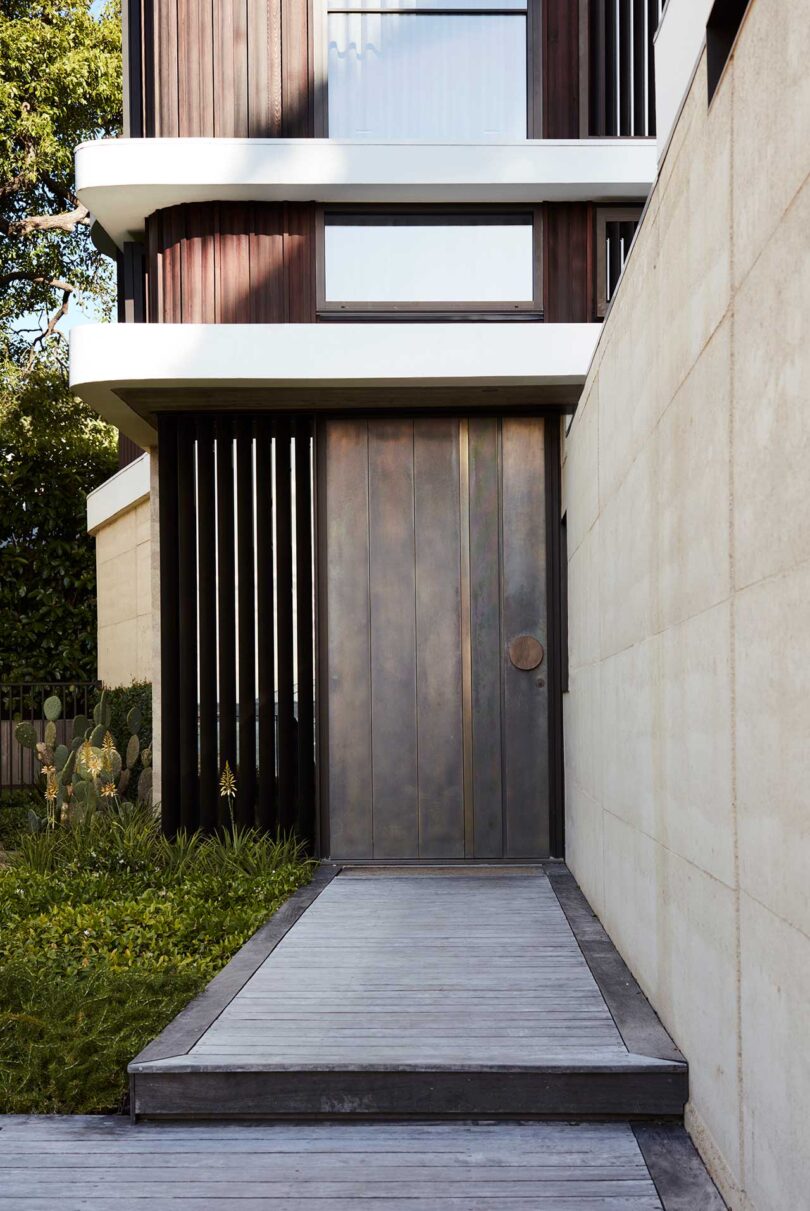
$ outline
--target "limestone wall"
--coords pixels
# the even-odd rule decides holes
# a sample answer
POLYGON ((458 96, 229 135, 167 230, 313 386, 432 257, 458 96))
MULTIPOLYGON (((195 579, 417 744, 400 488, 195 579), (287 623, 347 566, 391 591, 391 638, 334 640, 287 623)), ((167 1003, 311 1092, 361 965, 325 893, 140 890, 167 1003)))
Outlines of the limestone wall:
POLYGON ((692 1065, 689 1126, 732 1207, 780 1211, 806 1206, 810 1184, 810 342, 808 307, 810 300, 810 26, 799 0, 753 0, 722 82, 708 108, 705 57, 699 66, 610 314, 565 448, 564 491, 568 522, 571 682, 565 704, 568 861, 595 909, 692 1065))
POLYGON ((149 499, 140 502, 95 531, 98 605, 98 676, 106 685, 125 685, 134 680, 151 680, 152 672, 151 521, 149 499))

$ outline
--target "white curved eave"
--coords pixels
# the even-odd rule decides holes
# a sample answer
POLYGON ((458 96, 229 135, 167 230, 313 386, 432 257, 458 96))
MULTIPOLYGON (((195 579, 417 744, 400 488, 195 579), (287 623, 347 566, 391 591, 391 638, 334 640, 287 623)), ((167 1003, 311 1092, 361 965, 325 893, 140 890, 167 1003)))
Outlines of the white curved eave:
POLYGON ((116 392, 131 389, 259 388, 267 390, 301 387, 347 388, 424 387, 575 387, 584 383, 601 328, 600 324, 472 323, 342 323, 286 325, 127 324, 78 326, 70 333, 70 381, 72 390, 137 443, 147 448, 157 440, 153 426, 125 403, 116 392))
POLYGON ((321 139, 150 138, 102 140, 80 144, 75 153, 77 195, 118 246, 142 233, 146 217, 158 209, 182 203, 224 200, 274 200, 365 203, 540 203, 546 201, 601 201, 646 198, 656 173, 656 141, 641 139, 526 140, 519 143, 378 143, 321 139))

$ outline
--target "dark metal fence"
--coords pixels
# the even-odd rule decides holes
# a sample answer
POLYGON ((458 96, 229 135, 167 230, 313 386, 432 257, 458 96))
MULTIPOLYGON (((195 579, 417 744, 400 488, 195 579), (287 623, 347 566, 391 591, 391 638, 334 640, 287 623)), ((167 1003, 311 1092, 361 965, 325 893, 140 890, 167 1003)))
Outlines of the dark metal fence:
POLYGON ((78 715, 91 716, 100 688, 100 682, 44 682, 0 683, 0 791, 34 786, 38 783, 40 765, 35 752, 20 745, 15 736, 17 722, 26 721, 31 723, 41 740, 44 731, 43 704, 49 696, 58 695, 62 702, 62 714, 57 724, 57 743, 70 741, 73 733, 73 721, 78 715))

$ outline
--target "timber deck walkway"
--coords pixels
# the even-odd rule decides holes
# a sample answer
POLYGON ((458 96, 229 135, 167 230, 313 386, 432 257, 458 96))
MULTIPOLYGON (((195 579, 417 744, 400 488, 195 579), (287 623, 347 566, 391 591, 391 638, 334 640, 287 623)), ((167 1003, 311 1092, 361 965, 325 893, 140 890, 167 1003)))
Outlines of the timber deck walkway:
POLYGON ((680 1115, 687 1095, 687 1068, 563 867, 541 869, 365 870, 322 871, 286 920, 275 919, 264 942, 258 934, 246 964, 245 952, 130 1066, 134 1114, 144 1116, 199 1117, 530 1117, 544 1115, 680 1115))
POLYGON ((721 1211, 724 1206, 681 1127, 631 1127, 624 1123, 437 1124, 339 1123, 285 1124, 131 1124, 121 1117, 0 1117, 0 1211, 233 1211, 503 1211, 721 1211))

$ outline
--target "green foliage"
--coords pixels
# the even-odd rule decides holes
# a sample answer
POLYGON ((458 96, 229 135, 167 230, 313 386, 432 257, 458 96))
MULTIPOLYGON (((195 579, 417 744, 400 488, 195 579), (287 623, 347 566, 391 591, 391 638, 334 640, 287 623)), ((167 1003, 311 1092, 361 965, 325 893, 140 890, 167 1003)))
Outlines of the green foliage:
MULTIPOLYGON (((32 337, 43 329, 47 318, 61 303, 64 291, 53 283, 66 283, 103 316, 112 306, 112 269, 91 243, 88 217, 73 195, 73 151, 79 142, 121 132, 121 52, 120 5, 114 2, 95 15, 93 0, 4 0, 0 13, 0 239, 0 361, 8 367, 27 364, 32 337), (30 317, 27 327, 19 323, 20 317, 30 317)), ((56 332, 49 342, 52 357, 64 359, 64 345, 56 332)))
MULTIPOLYGON (((97 808, 102 801, 108 805, 112 799, 116 804, 130 792, 130 780, 140 762, 140 775, 131 787, 145 803, 151 801, 151 774, 147 767, 151 759, 151 752, 148 748, 142 753, 139 735, 129 734, 125 747, 118 743, 110 730, 114 710, 110 691, 104 689, 92 712, 96 726, 74 736, 70 750, 63 744, 56 745, 57 734, 56 721, 62 714, 62 700, 55 695, 46 699, 43 708, 47 718, 44 727, 44 741, 37 742, 36 731, 28 721, 18 724, 14 732, 20 744, 35 751, 40 764, 47 810, 44 820, 33 811, 27 812, 31 832, 37 834, 46 825, 52 828, 58 824, 70 822, 73 817, 80 819, 97 808)), ((126 711, 126 726, 131 731, 133 724, 143 720, 143 711, 130 706, 126 711)), ((127 705, 124 696, 118 705, 119 717, 127 705)))
POLYGON ((117 463, 114 431, 70 395, 58 371, 40 365, 8 391, 0 378, 0 681, 93 679, 96 669, 96 579, 94 541, 86 532, 86 494, 114 473, 117 463))
POLYGON ((0 681, 92 679, 96 670, 95 567, 93 539, 86 535, 85 496, 115 470, 115 432, 69 393, 66 378, 66 343, 57 324, 76 298, 100 319, 110 316, 114 298, 113 264, 97 252, 90 238, 89 217, 73 195, 73 152, 80 141, 118 133, 121 125, 121 70, 119 4, 113 3, 96 15, 93 0, 4 0, 0 9, 0 681))
POLYGON ((128 757, 125 763, 129 772, 126 789, 122 793, 132 799, 150 800, 151 796, 151 775, 141 783, 142 774, 149 764, 152 741, 152 684, 148 681, 133 681, 129 686, 107 688, 106 692, 111 712, 110 732, 125 747, 120 750, 123 754, 129 736, 137 734, 139 738, 139 752, 134 764, 130 764, 128 757))
POLYGON ((100 965, 75 978, 55 978, 48 968, 31 969, 18 961, 0 968, 0 1104, 7 1113, 84 1113, 119 1112, 125 1108, 127 1064, 139 1050, 167 1024, 204 985, 205 977, 195 971, 132 969, 117 972, 100 965))
POLYGON ((25 790, 6 790, 0 793, 0 849, 10 849, 15 847, 22 832, 28 828, 28 812, 33 810, 38 816, 43 810, 43 796, 34 790, 25 790))
POLYGON ((154 812, 125 806, 121 810, 95 814, 72 827, 22 835, 11 866, 0 868, 0 1113, 66 1113, 113 1112, 124 1108, 127 1062, 155 1035, 286 897, 309 879, 310 866, 302 862, 300 848, 291 840, 274 841, 250 831, 228 840, 181 834, 173 843, 161 835, 154 812))

